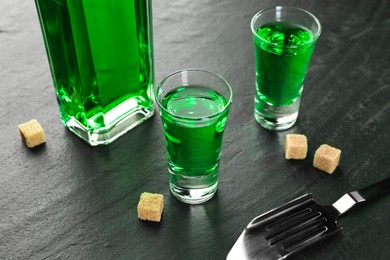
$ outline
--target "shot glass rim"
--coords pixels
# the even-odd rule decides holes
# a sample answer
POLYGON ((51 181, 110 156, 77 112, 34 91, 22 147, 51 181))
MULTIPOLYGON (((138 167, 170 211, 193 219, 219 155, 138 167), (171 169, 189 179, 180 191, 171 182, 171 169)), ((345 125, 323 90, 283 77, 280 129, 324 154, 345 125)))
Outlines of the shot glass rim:
POLYGON ((157 84, 154 88, 154 92, 155 100, 160 110, 164 111, 175 118, 189 120, 197 121, 198 120, 203 120, 204 118, 211 119, 222 114, 224 112, 229 108, 232 102, 233 96, 233 92, 231 87, 228 81, 220 75, 206 70, 194 68, 187 68, 189 69, 184 69, 175 71, 169 74, 161 80, 159 84, 157 84), (169 78, 175 75, 182 73, 183 72, 197 72, 206 73, 210 75, 214 76, 222 80, 225 84, 225 85, 228 89, 229 94, 229 98, 223 108, 219 111, 211 114, 207 116, 197 117, 192 117, 180 116, 170 112, 164 107, 163 106, 158 98, 157 91, 169 78))
POLYGON ((311 17, 312 17, 315 22, 318 26, 318 31, 314 36, 312 40, 304 44, 294 45, 285 45, 282 47, 287 48, 296 48, 312 44, 313 43, 318 39, 322 31, 322 27, 320 22, 318 18, 307 10, 298 7, 284 6, 273 6, 275 7, 271 7, 263 9, 256 13, 252 18, 250 25, 253 36, 263 41, 272 46, 278 47, 278 44, 269 41, 263 38, 256 33, 256 29, 254 28, 254 24, 257 18, 262 14, 268 11, 275 10, 279 8, 282 9, 298 10, 305 13, 311 17))

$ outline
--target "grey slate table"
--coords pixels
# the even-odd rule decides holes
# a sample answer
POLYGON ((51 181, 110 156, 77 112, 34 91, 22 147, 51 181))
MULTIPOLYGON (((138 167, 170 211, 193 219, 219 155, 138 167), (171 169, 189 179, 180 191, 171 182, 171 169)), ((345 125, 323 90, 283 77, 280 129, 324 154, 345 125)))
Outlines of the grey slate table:
MULTIPOLYGON (((389 176, 390 101, 390 2, 385 0, 360 1, 352 0, 343 1, 329 0, 321 1, 192 0, 153 1, 156 83, 172 71, 189 67, 203 68, 223 75, 234 87, 234 101, 224 136, 218 193, 210 202, 196 206, 185 205, 172 197, 168 189, 165 148, 160 117, 154 117, 108 146, 90 147, 72 134, 61 124, 35 7, 32 0, 0 0, 0 7, 0 165, 0 259, 223 259, 248 222, 255 216, 310 191, 321 204, 330 204, 347 191, 355 189, 389 176), (302 7, 314 13, 322 22, 323 30, 314 54, 305 84, 300 116, 295 128, 282 132, 271 132, 263 129, 253 120, 254 72, 254 56, 249 22, 255 11, 278 4, 302 7), (136 207, 139 196, 143 190, 165 194, 165 209, 161 223, 145 223, 137 219, 136 207), (324 142, 343 149, 340 166, 333 175, 322 173, 311 166, 315 149, 324 142), (34 150, 27 149, 18 138, 17 124, 36 117, 46 129, 47 144, 34 150), (288 161, 284 159, 284 138, 287 133, 305 133, 309 140, 309 155, 305 161, 288 161)), ((390 196, 363 207, 356 209, 340 221, 344 229, 337 237, 305 252, 294 259, 372 259, 381 260, 390 259, 390 196)))

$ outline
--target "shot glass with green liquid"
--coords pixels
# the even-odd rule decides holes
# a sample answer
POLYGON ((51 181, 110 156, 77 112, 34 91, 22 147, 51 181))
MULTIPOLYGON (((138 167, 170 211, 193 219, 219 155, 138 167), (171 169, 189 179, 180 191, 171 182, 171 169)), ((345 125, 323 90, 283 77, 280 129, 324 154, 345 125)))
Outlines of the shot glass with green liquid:
POLYGON ((154 81, 152 34, 151 0, 35 0, 56 94, 60 110, 60 115, 63 122, 71 131, 91 145, 107 144, 153 115, 152 88, 154 81))
POLYGON ((168 172, 171 193, 180 201, 191 204, 198 204, 209 200, 216 193, 218 182, 220 153, 225 125, 228 118, 228 114, 232 99, 232 90, 228 82, 220 76, 210 72, 192 69, 175 72, 164 79, 155 89, 155 98, 159 108, 165 135, 168 159, 168 172))
POLYGON ((257 122, 266 129, 275 130, 281 130, 289 128, 294 125, 297 120, 304 81, 311 57, 317 40, 321 32, 321 26, 319 21, 314 15, 300 8, 276 6, 272 8, 266 9, 259 12, 254 16, 251 22, 251 28, 254 41, 256 68, 256 92, 255 99, 254 116, 257 122))

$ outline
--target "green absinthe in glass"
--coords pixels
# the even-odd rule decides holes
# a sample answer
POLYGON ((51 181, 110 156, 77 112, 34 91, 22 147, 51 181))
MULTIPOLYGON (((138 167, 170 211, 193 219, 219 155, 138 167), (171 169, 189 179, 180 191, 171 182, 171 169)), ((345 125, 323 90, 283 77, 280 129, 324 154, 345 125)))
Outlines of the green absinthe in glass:
POLYGON ((117 133, 109 134, 118 124, 125 132, 153 114, 153 102, 151 98, 151 88, 154 82, 153 69, 153 61, 150 0, 35 0, 40 20, 52 74, 63 122, 74 132, 91 143, 90 136, 95 134, 102 135, 102 140, 91 140, 95 144, 111 142, 104 139, 114 138, 117 133))
MULTIPOLYGON (((218 170, 218 165, 223 134, 228 115, 227 102, 223 96, 207 88, 199 86, 187 86, 177 88, 167 94, 161 102, 162 106, 162 118, 168 154, 170 172, 177 175, 194 176, 202 176, 214 173, 218 170)), ((216 183, 218 174, 208 181, 216 183)), ((171 176, 171 182, 175 182, 174 177, 171 176)), ((212 183, 204 184, 211 185, 212 183)))
POLYGON ((256 30, 258 37, 254 37, 255 52, 256 58, 256 98, 275 106, 284 106, 294 103, 300 96, 302 91, 304 79, 315 44, 314 37, 311 31, 301 26, 279 22, 265 24, 256 30))

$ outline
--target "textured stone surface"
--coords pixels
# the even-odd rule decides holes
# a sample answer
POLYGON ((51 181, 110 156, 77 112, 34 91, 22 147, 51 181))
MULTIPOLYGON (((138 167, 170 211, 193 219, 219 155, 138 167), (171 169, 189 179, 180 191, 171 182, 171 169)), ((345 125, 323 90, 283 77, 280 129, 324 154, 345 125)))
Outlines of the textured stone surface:
MULTIPOLYGON (((321 0, 263 1, 181 0, 167 1, 155 0, 153 4, 156 81, 175 70, 191 67, 203 68, 223 75, 233 86, 235 96, 224 138, 220 173, 220 184, 216 197, 204 205, 190 206, 179 202, 169 194, 164 141, 160 119, 156 116, 119 139, 110 146, 91 148, 68 131, 61 124, 37 16, 33 1, 20 0, 0 2, 0 88, 3 93, 0 97, 0 165, 0 259, 223 259, 248 222, 255 216, 310 191, 321 204, 331 204, 346 192, 389 176, 390 78, 389 47, 390 29, 389 1, 321 0), (299 119, 295 127, 289 130, 275 133, 263 129, 253 120, 254 74, 254 54, 249 24, 254 12, 276 4, 302 7, 316 14, 323 25, 323 33, 318 43, 307 75, 299 119), (164 220, 160 223, 146 223, 138 220, 136 208, 139 194, 147 190, 165 195, 164 220), (312 166, 314 149, 324 142, 333 144, 343 150, 343 159, 333 175, 320 174, 312 166), (33 150, 27 149, 20 140, 17 125, 35 117, 45 128, 47 143, 33 150), (304 161, 288 161, 284 159, 284 141, 286 133, 304 133, 310 141, 308 156, 304 161)), ((355 210, 340 220, 344 230, 336 237, 300 255, 295 259, 359 259, 390 259, 390 197, 389 196, 355 210)))

